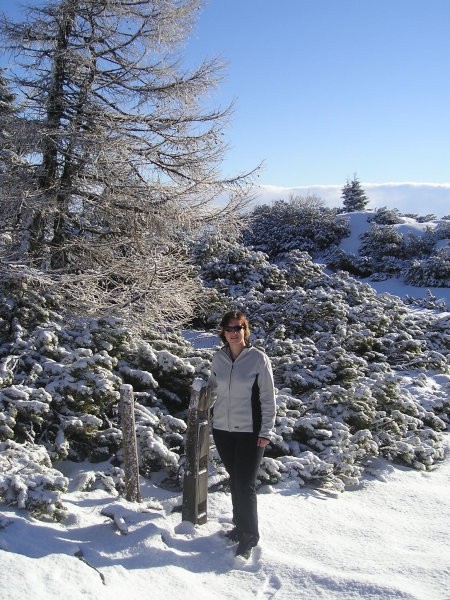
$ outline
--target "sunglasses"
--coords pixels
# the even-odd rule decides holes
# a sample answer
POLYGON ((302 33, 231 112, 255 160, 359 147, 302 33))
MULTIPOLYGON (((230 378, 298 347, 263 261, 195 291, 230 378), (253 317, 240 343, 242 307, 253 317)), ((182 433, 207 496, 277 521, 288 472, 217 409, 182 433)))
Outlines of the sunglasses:
POLYGON ((244 329, 244 325, 237 325, 235 326, 226 326, 223 328, 225 332, 229 332, 227 333, 234 332, 238 332, 243 329, 244 329))

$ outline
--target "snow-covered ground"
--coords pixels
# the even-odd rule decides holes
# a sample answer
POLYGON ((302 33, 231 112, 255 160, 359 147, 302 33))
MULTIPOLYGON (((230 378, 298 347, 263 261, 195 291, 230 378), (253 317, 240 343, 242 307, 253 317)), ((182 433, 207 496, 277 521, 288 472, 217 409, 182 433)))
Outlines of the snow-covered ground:
MULTIPOLYGON (((142 482, 143 502, 130 503, 99 490, 88 493, 71 490, 63 497, 69 513, 65 524, 33 520, 24 511, 3 508, 0 519, 0 600, 102 600, 155 598, 159 600, 198 599, 265 599, 384 599, 449 600, 450 560, 448 542, 450 535, 450 463, 448 459, 432 472, 420 472, 378 460, 360 488, 335 496, 310 488, 300 488, 292 481, 273 487, 261 487, 258 498, 262 541, 247 562, 234 556, 235 546, 227 544, 221 532, 230 526, 231 506, 229 495, 223 492, 209 493, 208 523, 197 527, 182 521, 180 512, 171 510, 181 503, 181 495, 160 489, 151 483, 142 482)), ((72 466, 71 480, 76 488, 77 473, 93 465, 72 466)))
MULTIPOLYGON (((361 244, 360 236, 369 231, 371 223, 367 218, 371 215, 366 211, 355 211, 350 213, 345 213, 345 217, 349 220, 350 226, 350 235, 342 240, 339 247, 346 252, 356 254, 361 244)), ((401 223, 394 225, 394 229, 406 237, 409 234, 421 235, 429 228, 433 229, 440 220, 424 222, 420 222, 413 218, 402 216, 401 223)))

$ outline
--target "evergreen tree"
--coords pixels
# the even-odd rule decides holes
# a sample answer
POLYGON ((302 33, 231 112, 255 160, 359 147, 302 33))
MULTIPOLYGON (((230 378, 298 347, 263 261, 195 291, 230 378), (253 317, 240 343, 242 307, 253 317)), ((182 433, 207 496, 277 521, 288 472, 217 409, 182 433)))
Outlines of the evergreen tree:
POLYGON ((352 212, 364 210, 369 201, 360 183, 355 174, 352 181, 347 180, 347 184, 343 187, 341 197, 343 200, 343 207, 346 212, 352 212))

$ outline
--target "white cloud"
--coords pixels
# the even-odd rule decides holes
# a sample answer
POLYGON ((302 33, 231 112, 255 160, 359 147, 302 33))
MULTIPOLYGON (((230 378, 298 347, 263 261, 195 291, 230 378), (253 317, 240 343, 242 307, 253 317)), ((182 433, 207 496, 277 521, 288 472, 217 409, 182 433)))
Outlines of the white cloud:
MULTIPOLYGON (((361 185, 369 199, 368 208, 377 208, 385 206, 389 208, 396 208, 403 213, 411 213, 421 215, 434 214, 439 217, 450 215, 450 183, 443 183, 439 184, 406 182, 402 183, 386 183, 378 184, 361 182, 361 185)), ((287 199, 291 194, 304 196, 308 194, 318 195, 324 202, 326 206, 333 207, 342 206, 341 194, 343 185, 319 185, 288 187, 265 185, 257 186, 257 192, 256 203, 261 204, 269 203, 278 199, 287 199)))

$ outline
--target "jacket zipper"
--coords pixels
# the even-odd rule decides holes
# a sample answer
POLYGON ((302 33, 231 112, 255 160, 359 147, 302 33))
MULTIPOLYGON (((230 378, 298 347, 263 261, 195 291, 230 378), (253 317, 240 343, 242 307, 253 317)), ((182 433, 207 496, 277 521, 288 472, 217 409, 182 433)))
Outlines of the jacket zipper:
POLYGON ((228 430, 232 432, 230 420, 231 398, 231 383, 234 366, 234 361, 232 361, 232 363, 229 378, 229 389, 228 408, 228 430))

